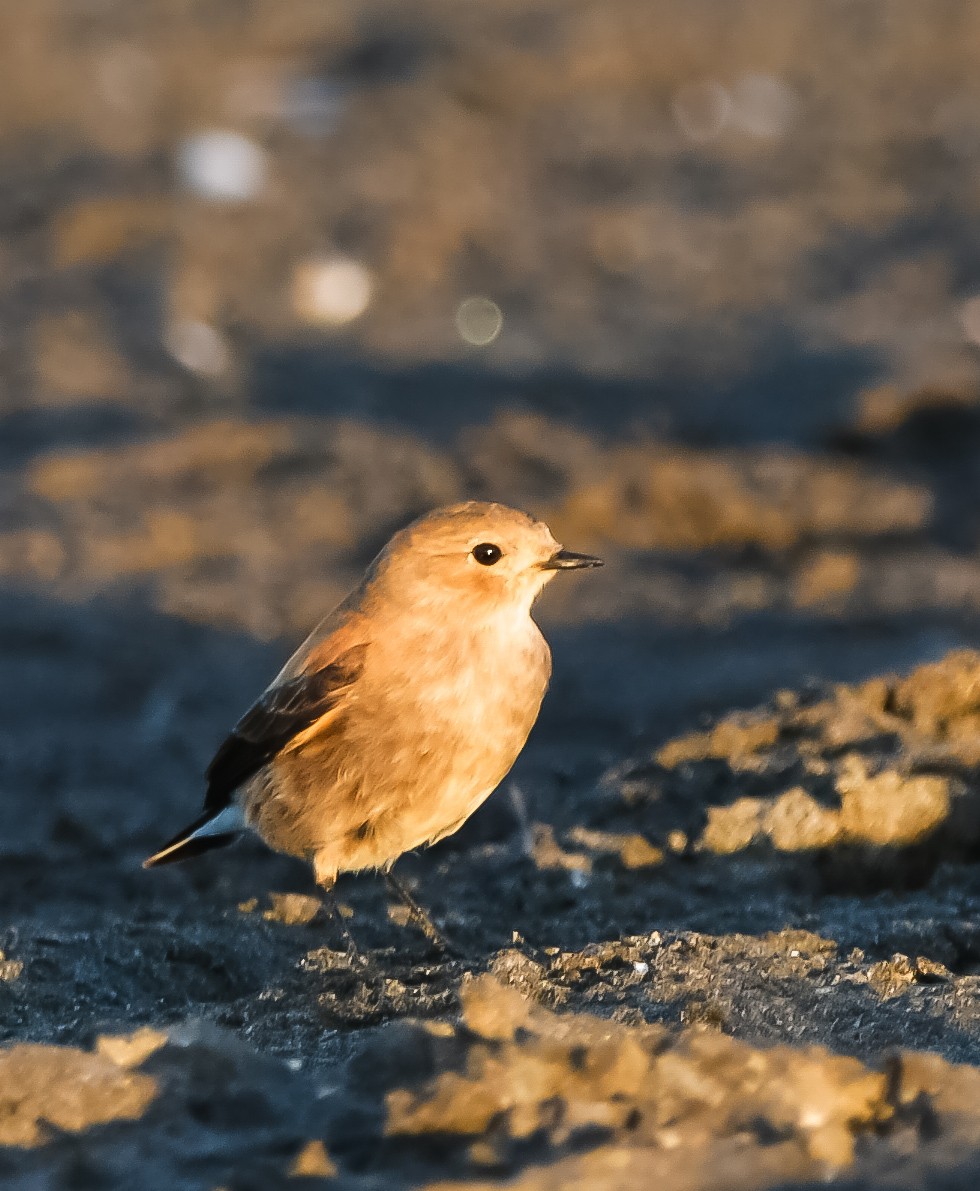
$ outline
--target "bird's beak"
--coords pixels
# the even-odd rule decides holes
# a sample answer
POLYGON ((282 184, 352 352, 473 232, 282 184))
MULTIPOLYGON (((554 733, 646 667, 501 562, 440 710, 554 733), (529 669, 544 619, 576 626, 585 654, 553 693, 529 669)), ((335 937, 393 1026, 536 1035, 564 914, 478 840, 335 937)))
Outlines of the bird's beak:
POLYGON ((591 568, 602 566, 604 562, 600 558, 563 549, 559 549, 551 558, 540 564, 541 568, 547 570, 565 570, 591 568))

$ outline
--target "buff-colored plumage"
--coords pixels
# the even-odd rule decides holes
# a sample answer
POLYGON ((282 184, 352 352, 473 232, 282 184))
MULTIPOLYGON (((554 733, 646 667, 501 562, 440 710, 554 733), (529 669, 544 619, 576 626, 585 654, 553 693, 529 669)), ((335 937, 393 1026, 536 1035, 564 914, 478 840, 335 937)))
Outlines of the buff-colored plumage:
POLYGON ((537 717, 551 672, 550 650, 530 614, 533 601, 558 570, 599 564, 597 560, 563 551, 544 524, 503 505, 471 502, 430 513, 396 535, 368 570, 360 586, 315 630, 224 744, 211 767, 206 814, 147 863, 163 863, 226 841, 241 827, 251 827, 273 849, 308 859, 320 884, 329 889, 340 872, 390 867, 401 854, 454 832, 500 783, 517 757, 537 717))

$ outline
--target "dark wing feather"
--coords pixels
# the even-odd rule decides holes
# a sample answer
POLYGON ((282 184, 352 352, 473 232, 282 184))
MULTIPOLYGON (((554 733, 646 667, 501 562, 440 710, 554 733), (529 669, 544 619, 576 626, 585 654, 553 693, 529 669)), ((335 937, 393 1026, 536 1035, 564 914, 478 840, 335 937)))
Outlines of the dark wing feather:
POLYGON ((243 717, 219 748, 206 773, 208 785, 205 801, 205 811, 212 814, 228 805, 235 790, 257 772, 296 736, 308 728, 340 702, 344 692, 356 680, 362 669, 367 646, 357 644, 324 667, 283 681, 269 688, 263 696, 243 717))

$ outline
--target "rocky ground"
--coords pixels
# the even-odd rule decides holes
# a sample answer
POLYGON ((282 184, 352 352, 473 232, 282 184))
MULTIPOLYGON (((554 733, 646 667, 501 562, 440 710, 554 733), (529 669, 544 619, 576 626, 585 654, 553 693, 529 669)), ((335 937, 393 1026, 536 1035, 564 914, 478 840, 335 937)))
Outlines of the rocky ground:
POLYGON ((356 1187, 780 1187, 805 1185, 974 1187, 980 1138, 980 354, 978 13, 967 3, 648 3, 300 3, 163 0, 145 5, 47 1, 0 15, 0 753, 0 1180, 12 1187, 264 1188, 318 1179, 356 1187), (180 868, 144 873, 139 861, 198 810, 202 771, 227 728, 395 527, 428 507, 469 496, 502 499, 541 514, 569 547, 603 553, 606 568, 550 586, 538 612, 555 652, 555 679, 539 724, 508 782, 455 837, 403 862, 402 873, 463 953, 437 955, 368 875, 339 887, 362 958, 347 958, 303 867, 249 843, 180 868))

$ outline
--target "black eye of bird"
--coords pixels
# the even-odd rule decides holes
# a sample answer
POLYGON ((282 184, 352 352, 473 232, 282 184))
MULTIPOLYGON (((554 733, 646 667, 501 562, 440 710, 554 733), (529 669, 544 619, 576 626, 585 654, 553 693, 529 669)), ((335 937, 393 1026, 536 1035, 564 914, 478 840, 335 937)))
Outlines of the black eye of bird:
POLYGON ((485 566, 491 566, 498 562, 502 556, 502 550, 496 544, 490 543, 482 543, 475 546, 471 553, 476 561, 485 566))

